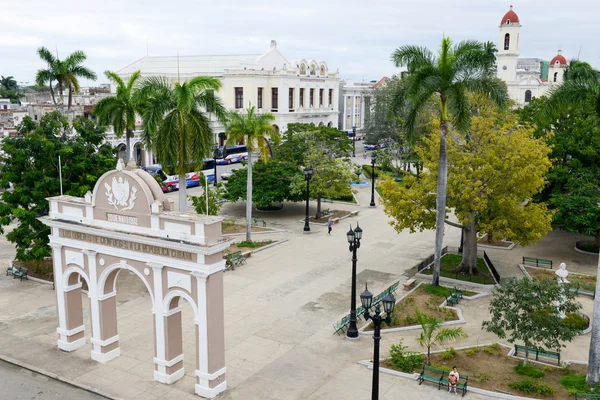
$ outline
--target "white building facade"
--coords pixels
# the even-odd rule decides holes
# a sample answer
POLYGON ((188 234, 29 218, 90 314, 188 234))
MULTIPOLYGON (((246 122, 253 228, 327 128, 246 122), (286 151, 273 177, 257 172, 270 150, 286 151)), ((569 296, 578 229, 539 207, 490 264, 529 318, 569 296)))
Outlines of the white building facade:
POLYGON ((373 83, 361 83, 355 82, 351 79, 340 81, 340 97, 339 120, 339 129, 346 131, 352 131, 353 127, 358 131, 362 130, 364 126, 365 114, 365 110, 368 110, 370 97, 373 89, 373 83))
POLYGON ((568 64, 560 49, 557 55, 549 62, 536 58, 519 58, 519 44, 521 24, 518 16, 510 5, 510 10, 503 16, 499 29, 500 37, 498 42, 497 65, 497 76, 506 83, 510 98, 520 106, 528 104, 533 98, 547 94, 548 89, 555 85, 562 83, 565 70, 568 64))
MULTIPOLYGON (((290 61, 277 49, 277 43, 273 40, 268 51, 263 54, 211 56, 187 56, 145 57, 116 72, 126 81, 133 72, 140 70, 143 78, 151 76, 162 76, 174 81, 189 79, 196 76, 212 76, 220 79, 222 86, 217 94, 222 99, 226 109, 243 111, 252 105, 260 112, 271 112, 275 117, 274 128, 282 132, 287 130, 288 123, 312 123, 316 125, 338 127, 339 93, 340 88, 338 73, 330 71, 326 62, 307 59, 301 59, 290 61)), ((140 135, 142 127, 140 120, 132 142, 132 156, 143 164, 153 163, 153 156, 143 150, 140 135)), ((216 143, 222 145, 223 141, 218 134, 225 131, 224 127, 215 121, 213 127, 216 143)), ((108 137, 110 142, 118 146, 124 146, 124 138, 118 139, 113 134, 108 137)))

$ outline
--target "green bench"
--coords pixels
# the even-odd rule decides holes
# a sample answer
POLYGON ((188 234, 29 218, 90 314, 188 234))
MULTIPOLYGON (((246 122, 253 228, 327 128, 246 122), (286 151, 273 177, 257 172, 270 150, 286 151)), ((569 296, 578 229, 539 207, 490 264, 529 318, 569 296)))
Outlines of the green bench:
POLYGON ((559 367, 560 365, 560 352, 555 352, 542 349, 534 348, 527 348, 524 346, 515 344, 515 351, 513 355, 518 356, 518 352, 522 352, 524 356, 526 348, 529 355, 535 354, 535 360, 538 361, 540 356, 545 358, 556 359, 559 367))
POLYGON ((335 333, 339 334, 340 331, 344 332, 345 328, 349 325, 350 319, 350 315, 346 315, 339 321, 334 324, 335 333))
POLYGON ((589 394, 579 393, 575 393, 574 395, 574 399, 576 400, 583 399, 600 399, 600 393, 589 394))
POLYGON ((461 299, 463 298, 463 294, 462 290, 458 289, 455 287, 454 287, 451 292, 451 295, 456 297, 457 299, 461 299))
POLYGON ((418 380, 420 386, 425 381, 438 384, 438 391, 441 386, 443 380, 446 375, 446 371, 438 368, 432 367, 424 363, 423 368, 420 374, 418 380))
POLYGON ((13 278, 19 277, 21 281, 22 281, 24 277, 27 281, 28 279, 28 270, 27 268, 15 265, 11 265, 7 270, 7 277, 9 274, 13 275, 13 278))
POLYGON ((254 218, 252 220, 252 224, 256 226, 260 226, 265 227, 267 226, 266 221, 264 219, 260 219, 254 218))
POLYGON ((236 252, 229 254, 225 255, 226 260, 227 260, 226 264, 228 268, 226 269, 231 269, 232 271, 236 267, 245 263, 246 261, 246 257, 242 255, 241 251, 236 251, 236 252))
POLYGON ((576 292, 576 294, 581 294, 590 296, 595 299, 596 289, 594 285, 589 285, 578 283, 571 283, 570 286, 570 290, 576 292))
POLYGON ((452 306, 458 303, 459 299, 463 297, 462 291, 459 290, 455 288, 453 289, 452 289, 449 296, 447 295, 444 296, 446 300, 446 305, 448 306, 452 306))
POLYGON ((531 264, 535 264, 536 267, 541 267, 551 269, 553 268, 553 264, 552 260, 541 259, 532 257, 523 257, 523 265, 526 265, 527 263, 531 264))
MULTIPOLYGON (((462 390, 462 397, 465 397, 464 396, 468 390, 468 375, 460 375, 460 379, 456 386, 456 388, 462 390), (464 382, 463 380, 464 377, 464 382)), ((443 377, 440 382, 440 388, 442 384, 448 387, 449 383, 448 378, 443 377)))

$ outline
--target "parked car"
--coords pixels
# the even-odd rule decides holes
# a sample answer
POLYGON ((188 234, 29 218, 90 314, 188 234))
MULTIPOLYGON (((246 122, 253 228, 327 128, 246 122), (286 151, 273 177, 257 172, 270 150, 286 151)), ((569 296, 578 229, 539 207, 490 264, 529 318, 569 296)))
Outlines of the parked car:
POLYGON ((161 188, 163 192, 171 192, 175 190, 178 190, 178 186, 179 178, 175 175, 170 176, 164 173, 160 164, 155 164, 151 165, 142 167, 142 171, 143 170, 149 173, 154 176, 158 176, 162 180, 162 184, 161 188))
POLYGON ((228 180, 233 174, 233 172, 232 171, 229 171, 222 173, 220 176, 222 180, 228 180))
POLYGON ((365 144, 364 145, 364 149, 367 150, 375 150, 377 149, 377 145, 365 144))
POLYGON ((214 181, 214 172, 210 171, 204 171, 200 172, 196 172, 188 173, 186 176, 186 187, 188 188, 202 185, 204 183, 203 179, 201 182, 201 174, 204 174, 207 178, 208 182, 210 183, 214 181))
POLYGON ((248 153, 246 152, 244 153, 240 153, 227 155, 225 158, 226 163, 228 164, 241 162, 243 160, 248 160, 248 153))
POLYGON ((228 163, 225 159, 221 158, 219 159, 217 159, 216 162, 217 165, 227 165, 228 163))
POLYGON ((179 190, 179 182, 177 181, 172 181, 170 182, 163 182, 163 186, 161 188, 164 194, 165 193, 169 193, 173 191, 179 190))

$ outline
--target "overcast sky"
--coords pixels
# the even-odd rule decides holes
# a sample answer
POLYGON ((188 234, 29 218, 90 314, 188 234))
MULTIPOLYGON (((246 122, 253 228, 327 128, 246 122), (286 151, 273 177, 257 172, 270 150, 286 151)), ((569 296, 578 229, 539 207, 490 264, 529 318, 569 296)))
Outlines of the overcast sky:
MULTIPOLYGON (((34 82, 36 70, 44 67, 35 50, 42 45, 64 57, 74 50, 84 50, 88 56, 86 64, 99 75, 98 83, 108 82, 102 72, 106 70, 117 70, 146 55, 147 47, 149 55, 235 54, 261 53, 267 50, 271 39, 277 40, 279 49, 290 61, 302 58, 326 61, 331 71, 339 70, 342 77, 368 81, 398 72, 390 61, 390 55, 397 46, 412 44, 437 49, 444 34, 455 40, 472 39, 499 42, 498 25, 512 1, 488 0, 370 0, 306 0, 302 1, 274 0, 233 1, 181 0, 162 1, 148 0, 105 0, 98 2, 66 0, 0 0, 0 75, 13 75, 18 82, 34 82)), ((561 47, 567 59, 576 58, 581 48, 581 58, 600 68, 600 0, 521 0, 513 3, 522 24, 519 47, 521 57, 538 57, 549 61, 561 47)))

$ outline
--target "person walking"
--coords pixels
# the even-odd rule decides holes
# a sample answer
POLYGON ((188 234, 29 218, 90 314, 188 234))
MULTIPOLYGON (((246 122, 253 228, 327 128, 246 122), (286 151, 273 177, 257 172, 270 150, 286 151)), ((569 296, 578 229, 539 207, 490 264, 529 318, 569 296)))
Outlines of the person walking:
POLYGON ((332 220, 330 216, 328 219, 327 225, 328 229, 328 235, 331 235, 332 227, 332 220))

